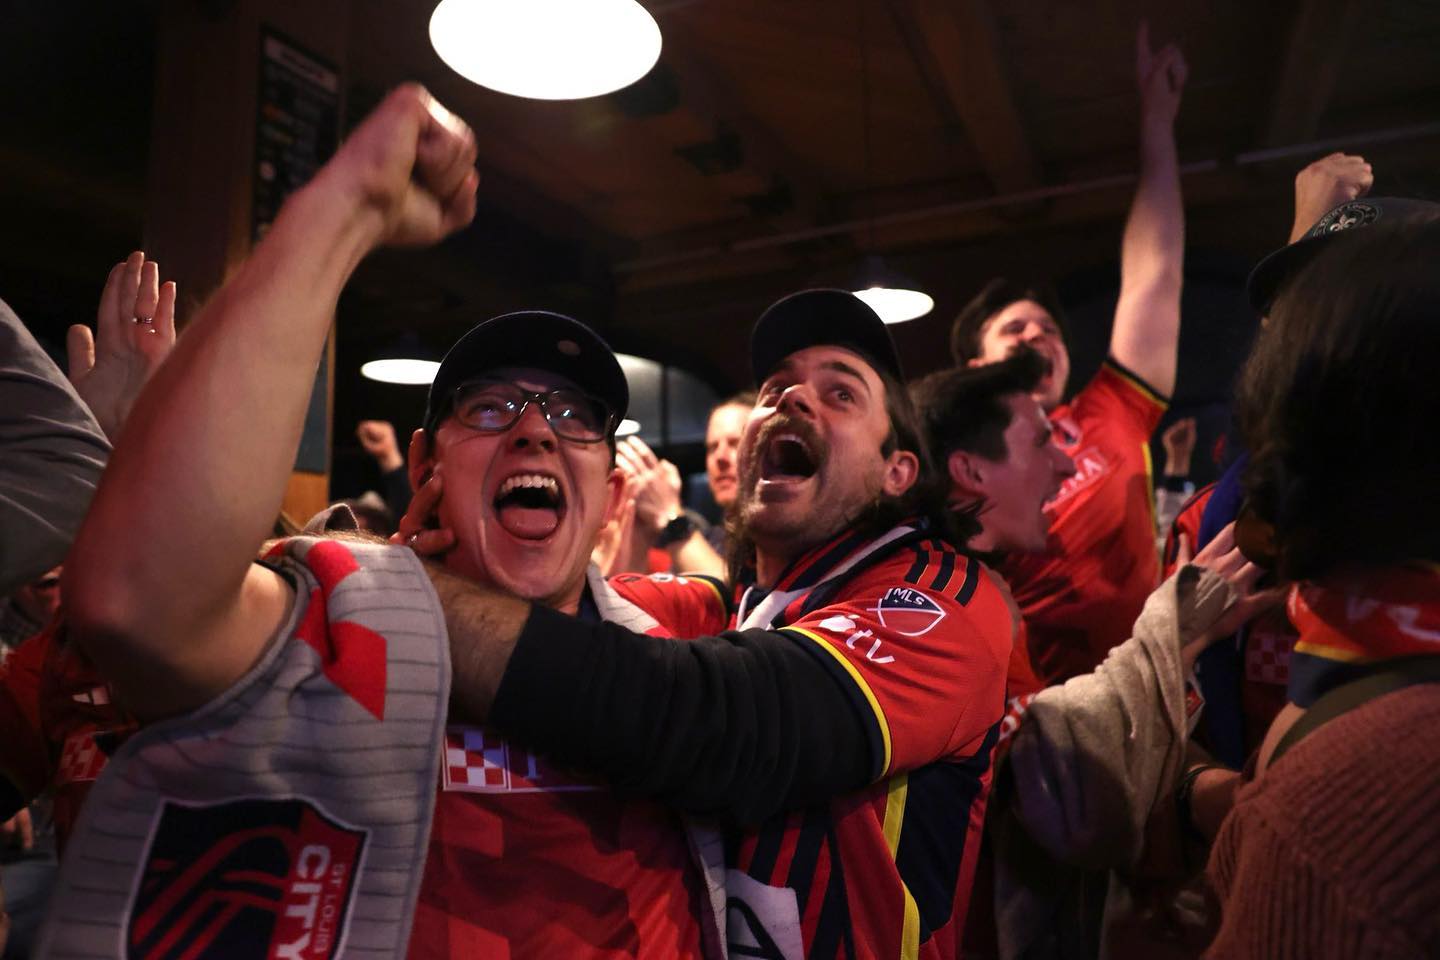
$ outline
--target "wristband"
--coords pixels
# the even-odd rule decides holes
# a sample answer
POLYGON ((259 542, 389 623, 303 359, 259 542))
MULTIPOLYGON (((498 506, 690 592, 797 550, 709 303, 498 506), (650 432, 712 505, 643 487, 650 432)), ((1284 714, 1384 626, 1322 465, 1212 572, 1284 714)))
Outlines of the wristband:
POLYGON ((1177 787, 1175 797, 1178 818, 1183 835, 1207 846, 1210 840, 1199 829, 1194 822, 1191 804, 1195 783, 1201 774, 1209 770, 1220 769, 1229 770, 1223 764, 1213 763, 1202 763, 1191 768, 1183 775, 1177 787))
POLYGON ((1161 488, 1167 491, 1191 496, 1195 490, 1194 484, 1189 480, 1188 475, 1175 476, 1171 475, 1161 475, 1161 488))
POLYGON ((687 511, 674 516, 662 529, 656 541, 658 547, 666 548, 685 541, 696 531, 697 527, 694 517, 687 511))

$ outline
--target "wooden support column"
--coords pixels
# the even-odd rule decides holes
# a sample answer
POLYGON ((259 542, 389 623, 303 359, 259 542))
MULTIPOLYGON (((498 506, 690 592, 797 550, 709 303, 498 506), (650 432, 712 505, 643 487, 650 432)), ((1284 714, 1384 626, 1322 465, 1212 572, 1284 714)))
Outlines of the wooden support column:
MULTIPOLYGON (((202 2, 195 0, 166 0, 157 16, 159 29, 144 230, 146 254, 160 263, 164 278, 177 280, 179 295, 178 321, 182 327, 246 256, 267 212, 263 189, 257 192, 257 139, 262 107, 262 42, 265 35, 278 36, 325 65, 335 81, 334 130, 316 140, 337 143, 343 100, 350 6, 345 0, 202 2)), ((286 514, 301 523, 328 503, 334 347, 333 327, 318 383, 325 385, 307 423, 307 434, 283 504, 286 514)), ((279 166, 279 177, 270 185, 287 187, 285 163, 267 167, 267 177, 279 166)), ((267 103, 266 122, 285 123, 267 103)), ((303 75, 305 63, 296 59, 295 68, 303 75)), ((324 84, 323 71, 309 81, 324 84)))

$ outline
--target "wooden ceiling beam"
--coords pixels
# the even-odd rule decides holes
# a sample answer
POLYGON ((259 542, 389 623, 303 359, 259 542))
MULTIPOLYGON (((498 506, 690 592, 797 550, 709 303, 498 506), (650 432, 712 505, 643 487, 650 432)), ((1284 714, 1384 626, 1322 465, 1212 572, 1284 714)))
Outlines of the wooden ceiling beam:
MULTIPOLYGON (((773 184, 784 184, 789 192, 789 208, 785 213, 760 218, 772 229, 781 230, 819 223, 834 215, 832 193, 813 170, 788 149, 782 137, 754 115, 716 71, 703 61, 677 29, 666 32, 666 47, 663 63, 674 73, 680 95, 680 109, 691 113, 705 122, 712 132, 723 130, 738 136, 743 154, 742 168, 747 175, 739 181, 749 183, 745 193, 730 192, 739 205, 747 194, 762 193, 773 184)), ((724 184, 724 178, 718 178, 717 186, 724 184)))
POLYGON ((1042 184, 1041 166, 1024 129, 1023 122, 1001 60, 998 34, 986 0, 886 0, 893 18, 924 79, 948 120, 965 131, 995 192, 1006 193, 1031 189, 1042 184))
POLYGON ((1268 121, 1263 137, 1265 147, 1312 141, 1318 133, 1320 120, 1334 92, 1347 48, 1362 10, 1361 0, 1299 0, 1286 38, 1283 56, 1271 102, 1268 121))

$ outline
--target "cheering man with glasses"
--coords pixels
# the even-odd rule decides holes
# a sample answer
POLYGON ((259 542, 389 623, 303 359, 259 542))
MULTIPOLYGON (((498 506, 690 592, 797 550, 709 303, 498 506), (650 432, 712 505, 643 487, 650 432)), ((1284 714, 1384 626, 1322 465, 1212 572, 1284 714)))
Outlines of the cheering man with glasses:
POLYGON ((451 715, 446 621, 430 579, 448 588, 488 583, 515 597, 520 620, 530 603, 659 635, 659 625, 586 571, 597 531, 617 507, 623 483, 614 468, 614 430, 629 401, 624 375, 606 344, 581 324, 553 313, 512 313, 481 324, 456 342, 440 367, 408 461, 414 485, 446 490, 436 516, 454 537, 442 569, 423 569, 412 550, 370 542, 294 537, 253 562, 283 493, 318 358, 341 287, 364 254, 381 245, 434 243, 474 216, 475 143, 468 129, 416 86, 395 91, 285 209, 251 257, 195 321, 134 414, 66 571, 75 637, 142 721, 169 720, 141 730, 115 754, 88 801, 42 951, 160 957, 182 947, 195 955, 260 958, 359 955, 430 957, 708 957, 721 955, 718 909, 691 855, 711 843, 658 803, 625 800, 451 715))
MULTIPOLYGON (((460 724, 452 716, 410 952, 413 957, 485 956, 609 956, 614 944, 626 944, 622 956, 701 956, 703 897, 700 869, 693 865, 679 817, 654 802, 621 800, 615 793, 562 772, 485 728, 460 724), (515 894, 516 877, 526 876, 524 896, 515 894)), ((498 317, 474 328, 448 351, 431 389, 424 427, 411 441, 411 483, 428 498, 449 486, 435 513, 454 545, 444 556, 451 572, 586 620, 613 620, 659 633, 658 626, 614 593, 596 573, 587 577, 589 557, 600 528, 618 506, 624 483, 614 467, 614 431, 629 399, 625 377, 609 348, 583 325, 556 314, 530 310, 498 317)), ((718 952, 718 919, 710 920, 710 934, 718 952)))

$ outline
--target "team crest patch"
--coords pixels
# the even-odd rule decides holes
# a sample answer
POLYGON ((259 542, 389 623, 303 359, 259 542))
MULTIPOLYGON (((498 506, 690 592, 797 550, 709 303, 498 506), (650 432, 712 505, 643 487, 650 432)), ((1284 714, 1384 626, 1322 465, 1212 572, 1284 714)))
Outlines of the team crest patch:
POLYGON ((194 808, 166 800, 153 831, 139 886, 128 915, 125 955, 132 960, 168 960, 181 957, 202 960, 330 960, 341 953, 357 874, 361 868, 367 832, 336 823, 311 803, 301 799, 273 800, 250 799, 194 808))
POLYGON ((1309 236, 1313 237, 1342 231, 1371 224, 1380 217, 1380 209, 1372 204, 1360 201, 1351 201, 1340 206, 1329 212, 1311 229, 1309 236))
POLYGON ((919 636, 925 634, 945 618, 945 612, 931 597, 916 589, 904 587, 893 587, 885 593, 873 611, 881 625, 903 636, 919 636))

